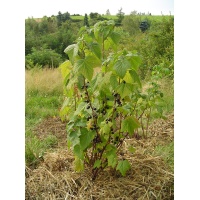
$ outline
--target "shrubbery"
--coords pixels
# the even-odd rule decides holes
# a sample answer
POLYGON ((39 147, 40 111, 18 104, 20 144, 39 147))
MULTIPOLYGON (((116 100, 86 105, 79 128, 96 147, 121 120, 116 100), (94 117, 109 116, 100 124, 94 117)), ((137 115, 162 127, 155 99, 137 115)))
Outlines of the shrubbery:
POLYGON ((170 70, 169 76, 173 79, 174 67, 174 17, 167 17, 163 16, 161 21, 157 20, 154 20, 149 17, 148 21, 150 24, 150 28, 143 33, 139 30, 139 26, 140 16, 126 16, 123 21, 123 29, 129 33, 129 37, 124 36, 122 41, 121 46, 125 47, 128 49, 136 49, 142 58, 142 63, 140 68, 139 73, 143 79, 150 75, 152 70, 155 65, 159 65, 170 70), (133 26, 128 26, 131 25, 133 26))
MULTIPOLYGON (((159 66, 153 68, 152 78, 150 82, 147 91, 143 92, 141 82, 137 72, 142 61, 135 50, 130 51, 117 49, 120 38, 120 34, 115 31, 114 20, 95 23, 94 27, 82 27, 75 44, 69 46, 64 50, 70 58, 60 66, 64 80, 64 85, 66 98, 61 109, 60 115, 63 120, 67 120, 68 144, 72 149, 76 158, 74 162, 76 171, 84 170, 84 166, 88 166, 91 170, 92 178, 95 179, 100 171, 107 167, 117 170, 124 176, 130 167, 128 160, 119 156, 120 150, 124 141, 127 137, 146 137, 149 123, 151 116, 158 117, 163 117, 162 100, 163 94, 159 89, 159 85, 157 81, 161 78, 166 71, 159 66)), ((135 150, 130 147, 130 151, 135 150)))
POLYGON ((61 56, 53 50, 49 49, 42 48, 38 50, 34 48, 32 49, 32 53, 27 55, 26 58, 26 62, 25 64, 26 68, 32 68, 37 65, 41 65, 43 67, 58 67, 62 61, 61 56))

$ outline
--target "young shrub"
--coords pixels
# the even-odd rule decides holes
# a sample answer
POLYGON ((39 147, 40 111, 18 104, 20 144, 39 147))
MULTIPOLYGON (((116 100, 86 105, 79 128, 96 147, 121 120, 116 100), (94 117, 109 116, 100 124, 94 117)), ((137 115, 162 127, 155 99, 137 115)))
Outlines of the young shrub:
POLYGON ((64 80, 66 98, 61 109, 60 115, 63 120, 67 120, 68 145, 72 148, 75 158, 74 162, 76 171, 82 171, 86 165, 90 167, 93 181, 100 171, 107 167, 117 170, 124 176, 130 167, 130 163, 123 158, 119 159, 119 152, 123 142, 126 138, 133 135, 135 130, 141 126, 133 114, 134 106, 133 98, 138 89, 141 88, 140 78, 137 73, 138 67, 141 62, 140 58, 135 51, 131 51, 123 50, 117 51, 117 46, 121 36, 115 30, 115 25, 113 20, 98 22, 92 28, 84 27, 80 28, 79 36, 75 43, 67 47, 64 52, 68 54, 69 59, 60 66, 64 80))

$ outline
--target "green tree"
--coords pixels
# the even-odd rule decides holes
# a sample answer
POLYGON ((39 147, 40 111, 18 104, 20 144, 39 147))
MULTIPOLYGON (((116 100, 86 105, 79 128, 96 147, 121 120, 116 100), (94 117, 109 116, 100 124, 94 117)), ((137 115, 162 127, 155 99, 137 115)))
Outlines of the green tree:
POLYGON ((140 25, 141 17, 137 15, 128 15, 130 16, 125 16, 123 20, 122 19, 122 24, 123 30, 127 31, 130 35, 132 35, 136 34, 140 32, 139 25, 140 25))
POLYGON ((97 19, 99 15, 97 12, 93 13, 92 11, 89 15, 90 15, 90 19, 97 19))
POLYGON ((109 9, 106 11, 106 15, 109 16, 111 15, 109 9))
POLYGON ((67 12, 63 14, 62 17, 62 21, 65 22, 66 20, 70 20, 71 18, 70 19, 70 14, 71 13, 67 12))
POLYGON ((41 22, 39 24, 39 30, 40 34, 47 34, 48 32, 48 23, 49 25, 48 18, 47 17, 43 17, 41 22))
POLYGON ((57 17, 56 15, 57 21, 58 26, 61 26, 62 22, 62 14, 59 10, 57 17))
POLYGON ((33 47, 39 47, 41 43, 41 40, 39 32, 39 23, 37 22, 32 18, 27 18, 29 19, 25 20, 25 55, 27 55, 31 53, 32 46, 33 47))
POLYGON ((89 27, 89 23, 87 14, 85 14, 84 19, 84 26, 85 26, 89 27))
POLYGON ((117 17, 118 17, 117 21, 117 25, 121 25, 122 21, 124 18, 125 13, 123 12, 122 11, 122 7, 119 11, 118 9, 117 17))

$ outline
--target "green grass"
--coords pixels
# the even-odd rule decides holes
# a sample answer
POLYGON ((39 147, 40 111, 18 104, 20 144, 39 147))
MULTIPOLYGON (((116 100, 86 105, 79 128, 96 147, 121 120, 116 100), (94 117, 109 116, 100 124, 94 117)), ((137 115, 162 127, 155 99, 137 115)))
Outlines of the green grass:
POLYGON ((59 69, 53 70, 32 70, 26 71, 26 88, 25 111, 25 128, 26 132, 25 133, 26 141, 25 154, 26 164, 30 166, 36 167, 42 158, 45 152, 49 150, 54 147, 57 143, 57 138, 53 135, 49 135, 43 139, 39 139, 33 132, 34 127, 45 119, 45 118, 59 115, 59 109, 61 106, 63 101, 62 86, 62 78, 60 74, 59 69))
POLYGON ((51 148, 56 144, 57 144, 57 140, 55 136, 52 135, 48 135, 44 140, 39 139, 38 137, 34 135, 32 131, 34 127, 44 119, 51 116, 58 116, 59 114, 59 107, 61 106, 62 102, 62 97, 58 96, 46 96, 37 95, 33 96, 30 96, 26 98, 25 112, 26 126, 26 152, 25 156, 26 162, 28 165, 35 166, 37 165, 44 153, 46 151, 51 148))
POLYGON ((69 17, 73 20, 83 20, 84 18, 84 16, 73 16, 73 15, 69 17))
POLYGON ((26 164, 33 167, 36 167, 38 163, 39 163, 43 156, 46 151, 56 146, 57 144, 57 140, 56 136, 52 135, 48 135, 47 137, 42 140, 38 138, 38 137, 33 134, 31 130, 27 130, 26 133, 26 137, 25 154, 26 164))
POLYGON ((35 118, 45 118, 49 116, 57 116, 58 114, 58 109, 62 102, 62 97, 56 96, 42 96, 39 95, 35 96, 31 96, 26 99, 25 117, 30 118, 32 119, 35 118))
MULTIPOLYGON (((119 18, 115 15, 103 15, 102 17, 109 19, 114 19, 112 20, 119 18)), ((84 20, 84 16, 72 16, 74 15, 70 16, 71 19, 78 20, 84 20)), ((90 21, 90 16, 89 19, 90 21)))
POLYGON ((156 146, 154 154, 156 155, 154 156, 161 156, 172 172, 173 170, 174 172, 174 142, 172 142, 164 146, 156 146))
POLYGON ((166 114, 171 113, 174 111, 174 84, 173 80, 169 79, 165 79, 163 80, 162 81, 161 88, 163 92, 164 96, 163 99, 165 104, 165 108, 164 109, 166 114))

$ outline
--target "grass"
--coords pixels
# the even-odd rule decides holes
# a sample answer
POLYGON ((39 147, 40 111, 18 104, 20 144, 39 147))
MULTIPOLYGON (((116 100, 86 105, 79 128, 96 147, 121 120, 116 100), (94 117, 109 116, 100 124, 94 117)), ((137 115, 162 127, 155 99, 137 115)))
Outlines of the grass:
MULTIPOLYGON (((161 82, 160 80, 158 83, 160 86, 159 90, 163 92, 164 110, 164 114, 169 114, 173 112, 174 108, 174 81, 171 79, 167 78, 163 78, 161 82)), ((149 86, 149 79, 147 76, 147 80, 146 78, 142 83, 144 90, 146 90, 149 86)))
POLYGON ((161 156, 165 162, 169 167, 171 171, 174 171, 174 142, 172 142, 164 146, 160 146, 160 145, 155 148, 155 155, 157 156, 161 156))
POLYGON ((28 95, 32 95, 34 96, 38 94, 45 95, 61 95, 63 91, 62 81, 62 77, 59 69, 44 69, 42 70, 40 69, 35 68, 31 70, 26 70, 25 75, 25 84, 26 96, 28 95))
POLYGON ((161 85, 161 90, 162 90, 164 95, 163 99, 165 103, 165 113, 169 113, 173 112, 174 108, 174 84, 173 80, 169 79, 163 79, 160 85, 161 85))
POLYGON ((63 93, 62 78, 59 69, 32 69, 25 72, 25 87, 26 93, 25 106, 26 134, 25 132, 26 140, 26 151, 25 156, 27 164, 35 166, 39 162, 41 157, 44 153, 46 151, 51 148, 55 145, 57 141, 55 136, 51 135, 47 136, 47 138, 41 140, 35 136, 33 132, 33 128, 44 119, 51 116, 59 116, 59 108, 61 107, 63 100, 63 93))

